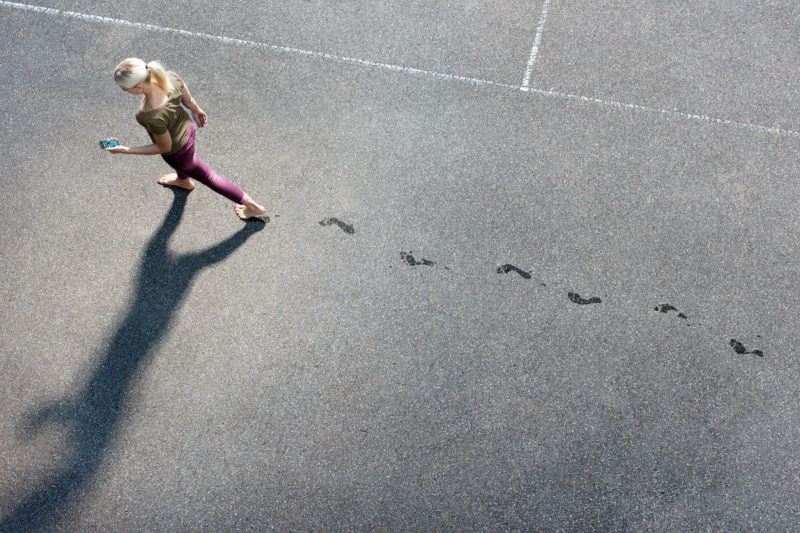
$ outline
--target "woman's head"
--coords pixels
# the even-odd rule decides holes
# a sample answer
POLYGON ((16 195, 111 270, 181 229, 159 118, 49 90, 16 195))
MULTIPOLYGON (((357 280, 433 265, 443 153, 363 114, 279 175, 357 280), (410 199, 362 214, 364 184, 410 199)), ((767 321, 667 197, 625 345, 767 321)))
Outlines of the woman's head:
POLYGON ((125 89, 132 89, 146 83, 153 83, 168 92, 172 92, 172 86, 162 65, 156 61, 152 61, 147 63, 138 58, 127 58, 118 64, 115 70, 114 77, 115 82, 121 87, 125 89))

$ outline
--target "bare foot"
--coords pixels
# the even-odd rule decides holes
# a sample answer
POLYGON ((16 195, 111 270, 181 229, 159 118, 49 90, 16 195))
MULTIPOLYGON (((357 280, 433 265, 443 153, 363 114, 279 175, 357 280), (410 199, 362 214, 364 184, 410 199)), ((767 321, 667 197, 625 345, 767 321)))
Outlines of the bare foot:
POLYGON ((266 222, 269 220, 265 215, 265 208, 251 200, 250 200, 244 205, 238 204, 233 207, 237 215, 242 219, 257 218, 266 222))
POLYGON ((194 189, 195 185, 191 179, 183 180, 179 180, 176 173, 162 175, 158 180, 158 183, 165 186, 172 186, 188 190, 190 191, 194 189))

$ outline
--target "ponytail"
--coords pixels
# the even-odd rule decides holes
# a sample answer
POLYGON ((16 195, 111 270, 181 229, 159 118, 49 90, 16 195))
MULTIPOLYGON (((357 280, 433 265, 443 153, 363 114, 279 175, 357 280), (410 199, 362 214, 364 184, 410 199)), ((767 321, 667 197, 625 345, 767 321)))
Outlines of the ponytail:
POLYGON ((128 58, 119 63, 115 70, 114 77, 115 82, 121 86, 129 89, 147 81, 153 83, 170 94, 173 88, 166 74, 164 67, 157 61, 153 61, 146 63, 142 60, 138 58, 128 58))
POLYGON ((152 61, 146 64, 146 68, 150 73, 149 81, 164 90, 168 93, 172 92, 173 88, 161 63, 157 61, 152 61))

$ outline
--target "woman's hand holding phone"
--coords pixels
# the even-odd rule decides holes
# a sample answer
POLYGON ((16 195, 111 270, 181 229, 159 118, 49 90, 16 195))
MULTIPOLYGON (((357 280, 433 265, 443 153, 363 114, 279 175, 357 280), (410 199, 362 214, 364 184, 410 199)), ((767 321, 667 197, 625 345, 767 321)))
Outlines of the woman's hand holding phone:
POLYGON ((124 153, 128 151, 128 147, 120 145, 119 144, 117 139, 109 137, 105 140, 99 141, 100 146, 105 151, 111 153, 124 153))

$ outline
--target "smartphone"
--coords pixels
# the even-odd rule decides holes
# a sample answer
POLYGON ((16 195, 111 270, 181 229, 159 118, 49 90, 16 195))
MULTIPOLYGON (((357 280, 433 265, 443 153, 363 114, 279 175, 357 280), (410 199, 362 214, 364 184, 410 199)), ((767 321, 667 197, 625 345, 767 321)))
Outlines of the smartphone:
POLYGON ((106 148, 118 146, 119 144, 117 141, 113 140, 105 141, 107 140, 103 140, 99 141, 100 146, 102 149, 106 149, 106 148))

